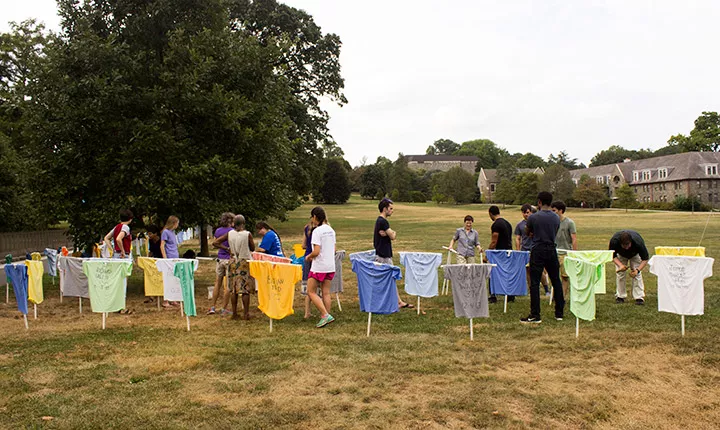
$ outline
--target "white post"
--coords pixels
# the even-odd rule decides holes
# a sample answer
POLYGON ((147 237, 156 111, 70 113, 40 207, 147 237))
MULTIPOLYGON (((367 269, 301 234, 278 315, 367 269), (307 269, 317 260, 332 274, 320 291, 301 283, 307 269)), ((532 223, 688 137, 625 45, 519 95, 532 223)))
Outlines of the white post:
POLYGON ((77 298, 79 299, 79 312, 81 315, 82 311, 82 297, 77 298))
POLYGON ((371 325, 371 320, 372 312, 368 313, 368 320, 367 333, 367 337, 371 336, 370 335, 371 325))
POLYGON ((576 326, 575 335, 577 339, 579 336, 579 318, 576 317, 576 326))
POLYGON ((190 323, 189 316, 186 316, 187 327, 187 331, 190 332, 190 323))
POLYGON ((37 304, 34 304, 34 319, 37 320, 37 304))
POLYGON ((470 339, 471 341, 474 340, 474 333, 473 320, 474 319, 470 318, 470 339))
POLYGON ((507 307, 508 299, 507 295, 505 295, 504 304, 504 313, 507 313, 507 307))
POLYGON ((180 302, 180 307, 181 319, 184 315, 183 306, 184 302, 180 302))
POLYGON ((27 319, 27 315, 25 314, 23 314, 24 323, 26 330, 29 329, 28 321, 27 319))
POLYGON ((681 315, 681 333, 683 337, 685 334, 685 315, 681 315))
POLYGON ((161 303, 160 305, 161 299, 162 296, 156 296, 157 304, 157 309, 160 310, 161 308, 161 303))
POLYGON ((341 301, 340 303, 339 293, 336 293, 336 297, 339 311, 342 312, 341 301))
POLYGON ((553 305, 552 304, 554 293, 554 287, 551 286, 550 291, 550 296, 549 305, 553 305))
POLYGON ((420 315, 420 296, 418 296, 417 299, 417 314, 420 315))
POLYGON ((106 315, 107 315, 104 311, 102 314, 102 329, 104 330, 106 326, 106 315))
POLYGON ((269 328, 269 330, 272 334, 273 328, 273 322, 272 318, 268 318, 270 319, 269 328))

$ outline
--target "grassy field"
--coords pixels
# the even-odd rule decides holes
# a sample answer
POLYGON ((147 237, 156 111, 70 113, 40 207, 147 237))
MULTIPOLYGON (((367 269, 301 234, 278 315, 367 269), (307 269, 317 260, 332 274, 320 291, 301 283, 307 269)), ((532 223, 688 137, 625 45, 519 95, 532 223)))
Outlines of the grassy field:
MULTIPOLYGON (((647 305, 614 305, 614 276, 608 276, 608 294, 598 297, 598 320, 582 323, 579 340, 574 337, 574 317, 556 323, 550 307, 543 301, 544 322, 537 326, 522 326, 517 320, 529 312, 529 297, 520 297, 504 315, 501 302, 490 307, 490 319, 476 320, 474 341, 469 340, 468 320, 454 318, 451 296, 422 300, 426 316, 409 309, 390 316, 374 316, 372 337, 365 337, 367 315, 359 312, 355 277, 347 260, 344 264, 343 312, 333 309, 337 321, 325 329, 316 329, 317 311, 311 320, 303 320, 301 295, 296 294, 296 314, 276 323, 270 334, 267 319, 255 308, 251 321, 231 321, 228 317, 206 316, 207 287, 213 283, 214 263, 204 262, 197 276, 196 294, 201 315, 192 320, 193 331, 188 333, 178 311, 159 310, 142 302, 142 272, 136 268, 129 282, 129 305, 137 311, 131 316, 109 315, 107 330, 101 331, 101 314, 78 313, 76 300, 59 301, 58 291, 46 277, 46 301, 38 307, 40 318, 25 331, 13 305, 0 304, 0 428, 305 428, 621 428, 626 429, 717 428, 720 418, 720 284, 718 276, 705 281, 706 314, 701 317, 687 317, 686 336, 680 337, 680 316, 657 312, 656 278, 645 271, 647 305)), ((612 233, 625 227, 639 230, 650 248, 659 245, 697 246, 709 214, 572 210, 568 214, 577 224, 580 249, 605 249, 612 233)), ((394 251, 440 251, 468 213, 473 215, 484 246, 491 235, 486 206, 437 206, 433 204, 398 204, 390 223, 398 233, 394 251)), ((377 201, 368 202, 353 198, 348 205, 326 207, 330 222, 337 232, 338 248, 353 252, 371 248, 377 201)), ((288 222, 275 224, 287 249, 300 240, 302 227, 310 212, 309 204, 292 213, 288 222)), ((720 216, 711 217, 703 242, 709 257, 718 256, 720 216)), ((521 219, 518 207, 507 207, 502 212, 513 225, 521 219)))

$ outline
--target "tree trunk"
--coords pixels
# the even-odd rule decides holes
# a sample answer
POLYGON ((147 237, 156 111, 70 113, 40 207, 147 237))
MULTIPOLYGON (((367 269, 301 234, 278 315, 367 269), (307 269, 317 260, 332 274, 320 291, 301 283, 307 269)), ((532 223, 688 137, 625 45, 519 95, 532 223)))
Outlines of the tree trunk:
POLYGON ((200 252, 200 256, 207 257, 209 257, 209 246, 208 241, 207 226, 203 223, 200 227, 200 244, 201 248, 200 252))

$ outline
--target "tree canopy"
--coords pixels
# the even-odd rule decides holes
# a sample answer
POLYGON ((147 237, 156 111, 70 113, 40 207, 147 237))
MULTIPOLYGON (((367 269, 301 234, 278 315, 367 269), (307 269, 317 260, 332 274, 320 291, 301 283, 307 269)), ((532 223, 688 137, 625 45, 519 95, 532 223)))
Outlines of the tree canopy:
MULTIPOLYGON (((80 3, 74 0, 58 0, 62 31, 46 38, 41 55, 28 62, 32 76, 21 80, 19 73, 2 62, 3 79, 27 84, 12 86, 3 102, 23 100, 22 142, 34 155, 32 168, 44 174, 36 176, 35 189, 47 203, 43 210, 68 219, 75 242, 91 243, 108 230, 121 208, 129 208, 158 222, 173 213, 187 226, 213 222, 220 213, 232 209, 255 221, 270 216, 281 218, 322 182, 323 156, 339 154, 327 130, 328 115, 319 104, 325 98, 344 104, 339 62, 340 40, 335 34, 323 34, 308 13, 270 0, 175 0, 133 1, 105 0, 80 3)), ((7 57, 8 49, 3 45, 1 60, 7 57)))

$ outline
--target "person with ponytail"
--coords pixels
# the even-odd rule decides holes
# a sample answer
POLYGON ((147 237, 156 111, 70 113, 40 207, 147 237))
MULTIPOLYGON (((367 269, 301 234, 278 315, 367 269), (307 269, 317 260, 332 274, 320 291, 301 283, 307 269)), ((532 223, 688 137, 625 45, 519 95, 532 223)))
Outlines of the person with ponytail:
POLYGON ((314 227, 311 234, 312 252, 304 258, 312 263, 308 276, 308 295, 310 299, 320 312, 321 318, 316 327, 320 328, 334 321, 334 317, 328 313, 331 306, 331 296, 330 292, 331 282, 335 274, 335 250, 336 236, 335 232, 328 223, 324 208, 317 206, 311 210, 311 221, 314 227), (322 291, 322 298, 316 293, 319 287, 322 291))
POLYGON ((258 247, 258 252, 284 257, 285 257, 282 247, 282 244, 279 236, 271 226, 265 222, 260 221, 256 225, 256 231, 262 238, 261 242, 258 247))

